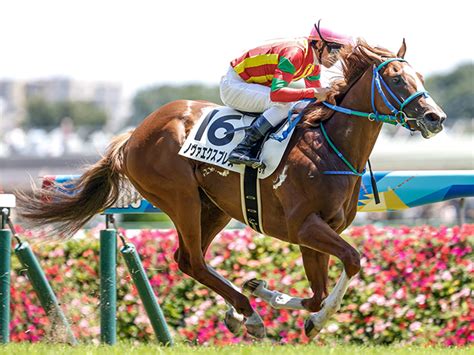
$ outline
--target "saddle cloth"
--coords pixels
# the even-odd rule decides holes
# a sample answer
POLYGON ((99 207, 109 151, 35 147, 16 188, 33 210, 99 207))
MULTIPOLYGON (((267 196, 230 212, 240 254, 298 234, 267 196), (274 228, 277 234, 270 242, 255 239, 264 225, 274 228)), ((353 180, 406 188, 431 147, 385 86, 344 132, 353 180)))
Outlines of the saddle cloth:
MULTIPOLYGON (((227 107, 213 107, 204 111, 202 115, 189 134, 179 152, 180 155, 194 160, 200 161, 220 167, 224 169, 240 173, 244 172, 245 165, 234 165, 228 162, 228 158, 229 154, 244 137, 244 129, 239 128, 250 126, 256 118, 255 115, 251 115, 240 112, 227 107)), ((260 158, 266 166, 258 170, 258 179, 263 179, 271 175, 278 166, 294 130, 292 130, 284 140, 278 141, 272 138, 267 139, 263 144, 260 158)), ((289 125, 287 120, 274 134, 279 135, 287 129, 289 125)))

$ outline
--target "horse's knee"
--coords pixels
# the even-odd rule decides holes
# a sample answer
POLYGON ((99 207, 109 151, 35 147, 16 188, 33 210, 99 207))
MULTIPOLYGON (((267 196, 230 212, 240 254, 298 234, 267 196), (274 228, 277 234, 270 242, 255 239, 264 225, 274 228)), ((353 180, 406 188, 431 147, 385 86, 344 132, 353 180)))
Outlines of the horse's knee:
POLYGON ((359 272, 361 268, 361 264, 360 255, 357 251, 357 250, 352 247, 346 250, 345 250, 341 258, 342 262, 343 262, 346 273, 349 277, 351 277, 355 275, 359 272))

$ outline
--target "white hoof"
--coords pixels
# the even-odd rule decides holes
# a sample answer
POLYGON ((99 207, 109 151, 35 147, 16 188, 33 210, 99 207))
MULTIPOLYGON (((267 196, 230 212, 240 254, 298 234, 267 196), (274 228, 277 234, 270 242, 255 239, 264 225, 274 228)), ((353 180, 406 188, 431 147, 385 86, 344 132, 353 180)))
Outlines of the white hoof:
POLYGON ((306 336, 311 339, 312 338, 316 336, 320 331, 321 329, 316 328, 314 324, 311 319, 312 318, 308 318, 305 320, 304 327, 304 331, 306 336))
POLYGON ((308 319, 304 322, 304 331, 307 337, 311 338, 317 335, 324 327, 329 318, 328 313, 324 310, 322 310, 317 313, 310 315, 308 319))

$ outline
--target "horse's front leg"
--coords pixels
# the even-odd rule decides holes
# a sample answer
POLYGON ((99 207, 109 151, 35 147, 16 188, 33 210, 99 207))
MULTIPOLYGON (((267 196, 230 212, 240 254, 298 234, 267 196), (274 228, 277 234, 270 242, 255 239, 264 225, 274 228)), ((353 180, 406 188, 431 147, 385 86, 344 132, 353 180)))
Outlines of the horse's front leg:
POLYGON ((351 280, 360 271, 360 256, 354 248, 331 229, 329 225, 317 215, 313 213, 306 218, 291 241, 300 245, 302 253, 305 270, 313 292, 313 296, 306 299, 287 295, 278 291, 267 289, 265 281, 254 279, 247 281, 243 286, 243 290, 268 302, 273 308, 278 309, 307 310, 314 313, 308 318, 305 324, 305 332, 308 337, 313 337, 321 330, 327 321, 340 307, 342 300, 351 280), (327 291, 329 254, 339 258, 344 263, 344 270, 335 287, 329 295, 327 291))
POLYGON ((313 297, 303 300, 303 304, 305 309, 311 312, 316 312, 320 310, 322 302, 328 295, 328 279, 329 255, 300 245, 305 272, 311 288, 313 292, 313 297))
MULTIPOLYGON (((344 269, 340 278, 331 292, 322 302, 320 311, 311 315, 305 322, 305 332, 308 337, 314 336, 319 332, 330 317, 339 310, 342 300, 351 280, 360 270, 360 255, 353 247, 342 238, 317 214, 313 213, 307 217, 299 229, 297 234, 295 240, 299 245, 319 252, 335 256, 341 260, 344 266, 344 269)), ((311 266, 305 264, 305 268, 311 266)), ((313 275, 319 275, 315 271, 313 275)), ((314 297, 319 297, 316 293, 314 297)), ((315 298, 315 302, 319 301, 315 298)))

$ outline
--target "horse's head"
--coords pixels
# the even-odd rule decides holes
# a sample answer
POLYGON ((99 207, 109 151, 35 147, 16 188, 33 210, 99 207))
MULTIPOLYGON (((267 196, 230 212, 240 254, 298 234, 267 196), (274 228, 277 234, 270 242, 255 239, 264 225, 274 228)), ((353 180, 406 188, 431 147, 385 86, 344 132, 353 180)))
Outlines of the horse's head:
POLYGON ((443 129, 442 122, 446 119, 446 115, 430 96, 423 86, 423 77, 418 73, 403 59, 406 51, 406 45, 404 39, 402 45, 395 58, 379 58, 378 64, 374 64, 373 72, 372 97, 374 110, 382 113, 395 115, 405 127, 413 131, 420 131, 424 138, 431 138, 443 129))
POLYGON ((343 76, 332 82, 327 102, 323 102, 323 107, 318 109, 318 105, 309 106, 306 117, 307 121, 312 122, 322 121, 331 117, 334 111, 357 116, 365 117, 372 121, 386 122, 392 124, 399 124, 412 131, 420 131, 424 138, 430 138, 441 131, 446 115, 430 96, 424 87, 422 76, 413 69, 405 60, 406 45, 404 39, 400 49, 396 55, 384 48, 370 46, 363 39, 359 38, 356 44, 344 46, 341 52, 340 59, 342 67, 343 76), (339 106, 357 82, 368 86, 370 102, 365 102, 365 98, 361 97, 352 98, 353 101, 363 102, 371 106, 372 112, 357 111, 339 106))

